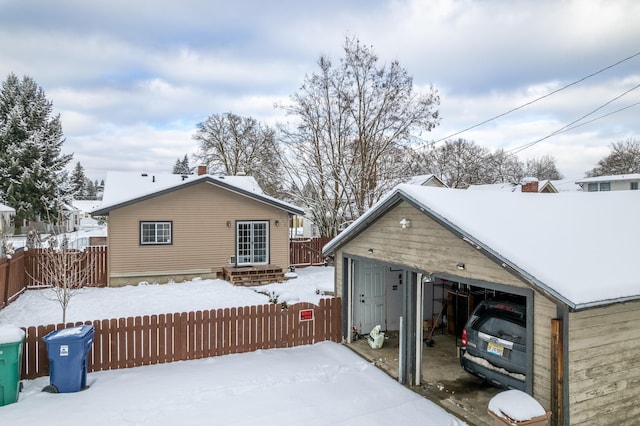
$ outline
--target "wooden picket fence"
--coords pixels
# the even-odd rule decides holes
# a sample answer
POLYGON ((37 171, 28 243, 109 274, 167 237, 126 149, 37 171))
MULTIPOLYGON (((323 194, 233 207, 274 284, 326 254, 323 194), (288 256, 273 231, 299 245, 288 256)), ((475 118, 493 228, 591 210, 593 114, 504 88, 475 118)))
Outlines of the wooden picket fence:
POLYGON ((49 374, 49 363, 45 342, 41 339, 51 331, 84 324, 94 325, 94 339, 89 353, 88 372, 126 368, 254 351, 259 349, 282 348, 311 344, 326 340, 339 342, 341 338, 341 298, 328 298, 320 300, 319 305, 304 302, 285 307, 279 304, 221 309, 205 311, 144 316, 24 328, 27 333, 23 348, 22 379, 31 379, 49 374))
POLYGON ((322 253, 322 247, 332 239, 328 237, 318 237, 316 238, 291 238, 289 246, 290 248, 290 266, 300 267, 305 266, 319 266, 325 264, 325 259, 322 253))
MULTIPOLYGON (((87 274, 86 279, 86 286, 95 287, 102 287, 106 286, 108 281, 107 272, 107 246, 89 246, 82 251, 83 255, 80 262, 74 268, 83 274, 87 274)), ((32 287, 40 287, 45 280, 43 273, 47 267, 43 264, 51 255, 43 255, 45 249, 33 248, 27 251, 27 256, 25 266, 25 270, 27 286, 32 287)), ((59 253, 57 255, 61 256, 65 254, 59 253)))
POLYGON ((0 308, 2 308, 17 298, 27 287, 27 281, 25 277, 25 265, 27 258, 26 252, 21 251, 8 258, 0 258, 0 308))
MULTIPOLYGON (((9 257, 0 258, 0 309, 17 299, 20 294, 28 288, 42 286, 44 281, 43 272, 47 267, 42 263, 49 258, 42 255, 43 249, 32 249, 28 250, 22 250, 9 257)), ((78 273, 86 274, 86 286, 102 287, 107 285, 107 248, 103 246, 92 246, 85 249, 80 264, 74 266, 78 273)))

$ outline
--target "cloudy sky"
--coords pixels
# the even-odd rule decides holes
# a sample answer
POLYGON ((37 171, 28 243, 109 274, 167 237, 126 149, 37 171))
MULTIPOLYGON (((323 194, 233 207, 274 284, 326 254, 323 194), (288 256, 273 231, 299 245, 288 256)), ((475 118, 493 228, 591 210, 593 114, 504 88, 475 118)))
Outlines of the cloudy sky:
POLYGON ((342 57, 345 36, 354 36, 374 49, 383 63, 397 59, 414 79, 414 87, 420 91, 432 84, 440 93, 441 124, 421 139, 436 142, 604 69, 610 68, 540 101, 456 136, 493 149, 513 150, 543 138, 586 115, 577 128, 546 139, 517 154, 522 160, 551 153, 566 178, 580 178, 609 152, 611 143, 640 136, 640 89, 633 89, 640 84, 640 2, 633 0, 515 1, 499 0, 327 0, 237 1, 199 0, 166 1, 0 0, 0 78, 3 82, 9 73, 31 76, 43 89, 62 119, 65 137, 64 152, 75 154, 71 166, 79 161, 91 179, 101 179, 107 170, 169 172, 178 158, 196 153, 197 145, 192 138, 197 123, 214 114, 229 112, 253 117, 270 125, 288 120, 273 104, 285 101, 298 90, 306 74, 316 73, 320 54, 337 60, 342 57))

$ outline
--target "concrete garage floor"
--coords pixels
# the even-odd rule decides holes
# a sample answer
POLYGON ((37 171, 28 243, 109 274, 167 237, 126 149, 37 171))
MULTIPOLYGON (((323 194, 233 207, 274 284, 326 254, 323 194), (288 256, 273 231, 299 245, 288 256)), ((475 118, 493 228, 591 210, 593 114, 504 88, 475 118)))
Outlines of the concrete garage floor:
MULTIPOLYGON (((487 412, 489 400, 502 390, 492 386, 464 371, 460 365, 457 353, 455 337, 450 335, 441 335, 435 334, 433 338, 434 343, 432 347, 423 346, 423 358, 421 386, 413 386, 411 389, 431 400, 466 422, 471 426, 491 426, 495 424, 487 412)), ((397 332, 391 332, 385 335, 385 341, 381 349, 372 349, 367 342, 366 335, 348 345, 352 350, 378 367, 395 379, 398 377, 399 344, 397 332)))

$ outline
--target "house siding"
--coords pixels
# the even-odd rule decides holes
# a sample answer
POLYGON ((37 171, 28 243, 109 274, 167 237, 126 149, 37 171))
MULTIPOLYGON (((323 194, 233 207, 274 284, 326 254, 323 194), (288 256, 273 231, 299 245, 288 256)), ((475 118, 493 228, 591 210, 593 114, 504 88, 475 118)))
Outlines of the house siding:
POLYGON ((235 253, 235 221, 240 220, 269 220, 270 248, 270 264, 286 268, 289 262, 288 229, 288 215, 285 211, 204 182, 145 200, 111 211, 109 217, 109 267, 110 285, 118 285, 152 279, 159 282, 171 280, 178 281, 196 276, 215 277, 235 253), (172 245, 139 245, 139 221, 172 221, 172 245), (274 226, 277 219, 281 225, 274 226), (227 221, 231 222, 231 227, 227 227, 227 221))
MULTIPOLYGON (((521 288, 531 288, 456 235, 406 202, 401 202, 337 251, 335 259, 336 271, 336 293, 341 296, 343 287, 342 276, 344 254, 405 266, 412 269, 438 274, 438 273, 458 276, 462 278, 501 284, 521 288), (411 227, 403 230, 399 223, 402 218, 411 219, 411 227), (456 266, 459 261, 465 264, 465 270, 461 272, 456 266), (371 248, 375 251, 372 255, 367 251, 371 248)), ((545 407, 550 407, 550 319, 556 317, 556 304, 534 291, 534 337, 533 396, 545 407)))
POLYGON ((640 301, 637 301, 571 313, 569 319, 569 365, 568 369, 569 381, 570 423, 578 425, 635 425, 640 424, 640 360, 638 355, 640 348, 640 328, 637 321, 640 316, 640 301))

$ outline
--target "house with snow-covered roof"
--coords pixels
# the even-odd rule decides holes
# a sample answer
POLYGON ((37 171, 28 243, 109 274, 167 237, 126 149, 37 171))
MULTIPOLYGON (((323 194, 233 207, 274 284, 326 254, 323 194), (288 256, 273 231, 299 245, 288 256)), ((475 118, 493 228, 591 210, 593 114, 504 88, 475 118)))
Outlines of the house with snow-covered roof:
MULTIPOLYGON (((640 424, 640 413, 634 408, 640 397, 638 355, 640 351, 640 277, 637 272, 640 231, 640 198, 632 191, 603 192, 586 196, 578 192, 534 196, 500 191, 474 191, 423 187, 401 184, 324 247, 322 254, 335 257, 335 293, 343 299, 342 333, 345 341, 351 342, 353 328, 364 334, 379 324, 384 332, 398 331, 402 345, 398 348, 399 379, 406 384, 420 385, 422 372, 429 369, 431 353, 423 346, 423 321, 436 321, 446 316, 445 331, 457 338, 449 343, 454 352, 463 328, 475 307, 486 298, 517 300, 526 307, 526 373, 518 378, 523 389, 553 413, 553 424, 640 424)), ((509 356, 506 350, 496 356, 509 356)))
POLYGON ((413 176, 405 183, 409 184, 422 186, 443 187, 448 187, 441 179, 439 179, 436 175, 432 174, 428 174, 422 175, 413 176))
POLYGON ((130 173, 112 172, 107 174, 102 204, 91 212, 93 217, 105 217, 107 224, 108 275, 110 286, 133 284, 143 281, 152 282, 182 281, 196 277, 222 277, 236 284, 250 285, 282 280, 289 265, 289 222, 292 215, 301 215, 305 212, 296 206, 264 194, 252 176, 213 176, 201 170, 199 175, 176 175, 152 173, 130 173))
POLYGON ((575 183, 581 187, 584 192, 612 191, 627 190, 638 190, 640 183, 640 174, 627 174, 623 175, 613 175, 592 177, 576 180, 575 183))
POLYGON ((13 223, 13 218, 16 212, 14 208, 0 203, 0 235, 13 235, 14 228, 13 223))
POLYGON ((479 191, 493 191, 516 192, 543 193, 557 193, 559 192, 550 180, 542 180, 540 181, 534 178, 525 179, 519 184, 506 182, 493 184, 482 184, 470 185, 466 190, 479 191))

